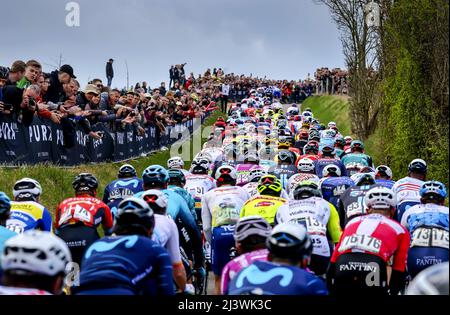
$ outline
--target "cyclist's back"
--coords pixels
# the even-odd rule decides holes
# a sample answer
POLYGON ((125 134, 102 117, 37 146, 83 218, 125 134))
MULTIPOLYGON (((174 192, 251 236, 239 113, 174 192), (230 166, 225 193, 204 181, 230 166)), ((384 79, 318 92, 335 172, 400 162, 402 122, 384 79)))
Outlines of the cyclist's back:
POLYGON ((320 188, 324 199, 331 203, 337 210, 339 207, 339 199, 344 192, 350 187, 354 186, 354 182, 348 177, 329 177, 322 181, 320 188))
POLYGON ((103 203, 107 204, 113 214, 116 212, 118 204, 125 199, 133 196, 137 193, 143 190, 142 180, 136 177, 129 178, 120 178, 112 182, 105 187, 103 198, 103 203))
POLYGON ((35 229, 45 231, 51 231, 52 227, 52 220, 51 215, 47 208, 40 204, 34 201, 11 201, 11 215, 9 219, 6 224, 7 228, 17 233, 22 233, 25 231, 35 229))

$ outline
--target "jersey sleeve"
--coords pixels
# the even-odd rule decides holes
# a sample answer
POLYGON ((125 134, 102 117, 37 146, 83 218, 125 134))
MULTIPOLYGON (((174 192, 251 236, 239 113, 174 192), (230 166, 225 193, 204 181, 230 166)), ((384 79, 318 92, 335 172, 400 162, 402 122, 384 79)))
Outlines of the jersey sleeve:
POLYGON ((406 268, 407 258, 408 251, 410 246, 410 236, 409 232, 405 229, 404 228, 404 233, 401 233, 398 237, 398 248, 395 254, 394 253, 394 258, 393 262, 392 269, 395 270, 402 272, 405 272, 406 268))
POLYGON ((166 246, 170 256, 172 264, 173 265, 178 263, 181 262, 181 257, 179 243, 179 235, 177 227, 175 223, 172 219, 169 218, 170 233, 171 236, 168 241, 166 246))
POLYGON ((48 209, 44 207, 40 227, 42 231, 52 232, 52 217, 48 209))
POLYGON ((328 295, 328 290, 324 281, 317 277, 314 277, 314 279, 311 279, 307 284, 307 286, 309 290, 311 295, 328 295))
POLYGON ((222 271, 220 289, 221 287, 221 294, 223 295, 227 295, 228 293, 228 285, 230 281, 229 271, 230 273, 229 262, 223 269, 222 271))
POLYGON ((193 250, 195 268, 200 266, 203 265, 203 251, 201 234, 199 229, 186 203, 180 195, 180 207, 179 216, 191 239, 192 243, 191 245, 193 250))
POLYGON ((114 223, 113 217, 110 208, 105 204, 103 204, 104 211, 102 219, 102 223, 105 234, 110 234, 114 223))
MULTIPOLYGON (((163 249, 161 247, 161 252, 157 253, 156 267, 157 277, 156 275, 157 295, 160 296, 167 296, 175 294, 174 282, 173 277, 173 271, 168 253, 163 249)), ((148 285, 153 286, 155 282, 149 282, 148 285)), ((148 291, 152 292, 153 288, 149 286, 148 291)))
POLYGON ((328 203, 328 204, 330 208, 330 215, 327 227, 328 230, 332 240, 334 244, 338 243, 340 238, 342 234, 342 230, 341 229, 339 215, 335 207, 330 203, 328 203))
POLYGON ((57 207, 55 211, 55 218, 53 222, 53 229, 56 235, 58 228, 59 230, 59 222, 61 214, 61 209, 62 203, 60 203, 57 207))
POLYGON ((202 196, 202 202, 201 200, 202 208, 202 222, 203 228, 207 242, 211 242, 212 234, 212 215, 210 210, 209 207, 207 198, 208 194, 206 194, 202 196))
POLYGON ((102 202, 103 201, 106 205, 109 201, 109 193, 110 195, 109 189, 109 185, 107 185, 104 190, 102 202))

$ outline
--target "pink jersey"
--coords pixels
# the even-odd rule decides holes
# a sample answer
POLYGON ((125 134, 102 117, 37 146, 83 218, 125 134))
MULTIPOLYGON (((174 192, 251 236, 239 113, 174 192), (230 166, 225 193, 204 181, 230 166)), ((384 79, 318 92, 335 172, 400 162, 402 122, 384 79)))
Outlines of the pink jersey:
POLYGON ((260 165, 250 164, 238 164, 236 168, 237 176, 237 180, 236 185, 239 186, 243 186, 249 182, 249 177, 248 179, 251 170, 257 169, 261 169, 262 168, 258 166, 260 165))
POLYGON ((0 295, 50 295, 52 294, 46 291, 37 289, 21 288, 12 287, 0 286, 0 295))
POLYGON ((268 249, 261 249, 263 250, 258 250, 247 253, 239 256, 235 258, 231 261, 227 263, 222 272, 221 283, 221 291, 223 295, 226 295, 228 290, 228 284, 240 271, 256 261, 267 261, 268 249))

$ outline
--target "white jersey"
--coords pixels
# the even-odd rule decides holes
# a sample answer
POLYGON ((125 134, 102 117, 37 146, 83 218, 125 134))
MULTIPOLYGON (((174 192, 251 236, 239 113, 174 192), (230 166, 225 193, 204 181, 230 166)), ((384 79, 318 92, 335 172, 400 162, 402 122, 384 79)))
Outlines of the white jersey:
POLYGON ((205 194, 202 199, 202 221, 206 239, 211 243, 211 234, 212 228, 224 225, 236 224, 239 219, 241 210, 246 201, 251 198, 247 191, 247 190, 242 187, 236 186, 224 186, 222 187, 215 188, 205 194))
POLYGON ((191 174, 186 177, 186 183, 184 187, 192 196, 196 201, 201 200, 202 196, 206 193, 212 189, 216 187, 215 181, 212 177, 208 175, 195 174, 191 174))
POLYGON ((319 178, 317 175, 313 174, 297 173, 299 174, 295 174, 288 179, 286 190, 290 199, 293 199, 293 192, 298 185, 302 182, 308 180, 310 180, 319 184, 319 178))
POLYGON ((35 289, 29 288, 18 288, 14 287, 0 286, 0 295, 30 295, 28 296, 37 295, 52 295, 52 294, 44 290, 35 289))
POLYGON ((213 163, 222 161, 223 157, 223 150, 220 148, 215 147, 211 148, 206 148, 202 150, 202 153, 206 153, 210 155, 211 155, 213 163))
POLYGON ((165 248, 169 254, 172 264, 175 264, 181 262, 181 257, 179 245, 179 235, 177 226, 173 219, 166 215, 154 214, 155 220, 155 226, 152 237, 152 240, 156 242, 161 246, 165 248))
POLYGON ((293 200, 289 201, 288 207, 280 207, 277 212, 276 219, 277 223, 293 222, 304 226, 308 232, 313 241, 313 254, 327 257, 331 257, 331 252, 327 237, 327 226, 330 216, 330 212, 331 210, 328 202, 322 198, 314 197, 301 200, 293 200))
POLYGON ((405 177, 397 181, 391 189, 396 193, 397 199, 397 204, 400 204, 404 202, 420 202, 420 196, 419 191, 424 182, 424 181, 409 177, 405 177))

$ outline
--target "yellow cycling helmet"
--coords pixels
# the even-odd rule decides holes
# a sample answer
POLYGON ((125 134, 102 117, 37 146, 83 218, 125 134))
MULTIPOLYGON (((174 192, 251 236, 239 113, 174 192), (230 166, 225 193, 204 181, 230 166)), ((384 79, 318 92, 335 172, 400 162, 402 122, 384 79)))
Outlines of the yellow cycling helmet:
POLYGON ((272 175, 266 175, 262 177, 261 176, 257 189, 260 195, 267 195, 279 197, 281 194, 282 188, 282 184, 281 182, 276 176, 272 175))

